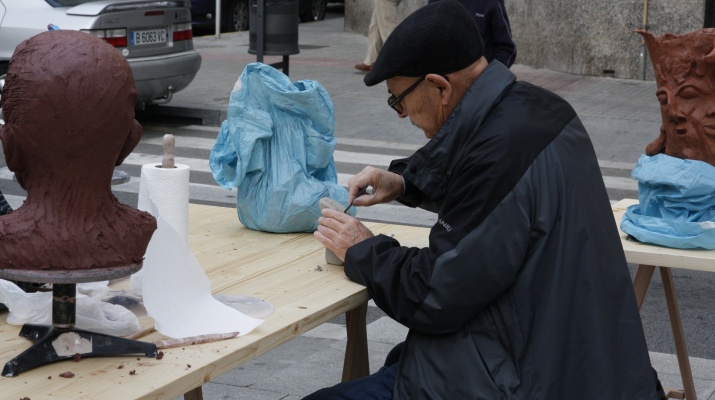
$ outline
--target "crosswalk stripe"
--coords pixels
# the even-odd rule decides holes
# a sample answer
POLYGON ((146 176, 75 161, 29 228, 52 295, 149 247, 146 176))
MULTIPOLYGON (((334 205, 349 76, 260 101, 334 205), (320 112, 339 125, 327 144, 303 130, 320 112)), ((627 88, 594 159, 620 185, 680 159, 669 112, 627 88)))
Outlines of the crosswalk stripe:
POLYGON ((615 189, 633 191, 638 191, 638 182, 630 178, 617 177, 609 176, 602 176, 605 184, 606 188, 611 189, 615 189))
MULTIPOLYGON (((339 150, 334 150, 334 159, 336 163, 357 164, 387 168, 393 160, 403 158, 405 156, 393 155, 388 155, 360 152, 354 152, 339 150)), ((341 141, 352 144, 370 148, 384 148, 408 150, 417 150, 419 146, 414 145, 375 141, 356 139, 341 139, 341 141)), ((206 150, 211 150, 215 142, 215 139, 204 138, 181 135, 175 142, 182 147, 206 150)), ((604 160, 598 160, 599 167, 622 170, 631 170, 635 167, 634 163, 619 162, 604 160)), ((207 160, 201 160, 197 164, 193 164, 195 159, 186 159, 186 161, 181 163, 188 164, 195 170, 205 170, 196 168, 201 162, 208 166, 207 160)), ((157 145, 162 145, 163 138, 153 138, 142 141, 142 143, 157 145)), ((161 161, 159 156, 145 156, 151 160, 145 161, 130 162, 139 165, 150 162, 161 161)), ((140 160, 135 155, 133 159, 140 160)), ((624 185, 619 184, 619 188, 624 185)), ((138 157, 144 157, 144 155, 138 157)))
MULTIPOLYGON (((382 204, 366 208, 357 208, 357 215, 360 219, 396 223, 407 223, 420 226, 432 226, 436 221, 436 215, 423 210, 406 207, 396 204, 382 204)), ((227 190, 214 183, 210 184, 189 183, 190 200, 208 202, 235 208, 237 194, 235 190, 227 190)), ((335 163, 374 166, 380 168, 387 168, 393 159, 404 158, 398 155, 388 155, 354 151, 334 150, 335 163)), ((218 131, 218 127, 188 126, 177 130, 176 139, 177 148, 179 155, 182 148, 208 150, 214 146, 215 139, 192 136, 189 131, 218 131)), ((414 151, 422 145, 396 143, 348 138, 338 140, 341 144, 357 146, 367 150, 375 148, 414 151)), ((602 176, 606 187, 610 189, 631 191, 637 193, 637 182, 630 178, 611 176, 602 176)), ((125 160, 122 166, 139 166, 161 162, 161 155, 133 152, 125 160)), ((176 156, 176 163, 188 165, 193 172, 212 173, 207 159, 176 156)), ((139 193, 140 178, 132 176, 129 182, 111 187, 113 191, 119 193, 139 193)), ((635 164, 631 163, 599 160, 599 167, 618 170, 632 170, 635 164)), ((19 207, 24 200, 24 196, 5 195, 13 208, 19 207)), ((353 174, 337 173, 337 180, 339 185, 346 187, 353 174)), ((13 174, 6 166, 0 169, 0 179, 13 180, 13 174)), ((142 140, 142 144, 162 145, 162 137, 142 140)))
MULTIPOLYGON (((345 145, 358 146, 370 148, 386 148, 410 151, 415 151, 422 147, 426 142, 420 144, 398 143, 377 140, 359 139, 337 137, 336 140, 338 145, 345 145)), ((218 135, 220 127, 205 126, 197 125, 190 125, 183 128, 189 130, 195 130, 209 132, 214 132, 218 135)), ((161 144, 161 139, 155 139, 156 144, 161 144)), ((177 138, 177 140, 183 140, 183 135, 181 138, 177 138)), ((208 140, 215 141, 215 139, 206 139, 208 140)))
MULTIPOLYGON (((134 152, 130 154, 125 159, 122 165, 126 165, 141 166, 145 164, 161 164, 162 160, 162 156, 134 152)), ((208 160, 196 158, 180 157, 176 156, 175 159, 175 164, 181 164, 188 165, 192 171, 204 172, 211 173, 211 171, 208 160)))
POLYGON ((621 162, 602 160, 598 160, 599 167, 601 168, 605 168, 625 170, 633 170, 635 167, 635 163, 631 163, 621 162))
MULTIPOLYGON (((339 150, 335 150, 333 155, 335 163, 344 163, 370 165, 378 167, 388 167, 393 159, 405 158, 402 156, 377 154, 361 152, 352 152, 339 150)), ((183 136, 176 139, 176 144, 183 147, 206 150, 211 150, 215 142, 215 139, 211 139, 195 137, 187 137, 183 136)), ((142 143, 157 145, 161 145, 163 138, 153 138, 143 141, 142 143)), ((179 161, 179 157, 176 157, 177 163, 185 163, 179 161)), ((161 161, 160 157, 154 156, 150 156, 153 158, 159 158, 159 162, 161 161)), ((209 162, 202 160, 207 166, 209 162)), ((150 163, 156 160, 151 160, 150 163)))

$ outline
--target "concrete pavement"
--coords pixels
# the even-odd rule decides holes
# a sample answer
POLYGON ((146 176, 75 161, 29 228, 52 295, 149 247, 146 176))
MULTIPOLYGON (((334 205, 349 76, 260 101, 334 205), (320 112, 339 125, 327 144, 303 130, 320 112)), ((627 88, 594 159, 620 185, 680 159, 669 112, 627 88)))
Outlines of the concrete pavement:
MULTIPOLYGON (((325 21, 299 25, 300 54, 290 57, 290 76, 292 80, 317 80, 326 88, 335 105, 336 135, 339 145, 342 140, 388 141, 384 132, 390 132, 389 141, 419 146, 425 142, 423 134, 404 120, 399 120, 386 104, 388 95, 384 83, 373 88, 366 88, 362 81, 363 75, 352 68, 363 59, 367 44, 366 37, 343 31, 344 19, 339 15, 329 14, 325 21)), ((659 110, 649 100, 655 101, 655 83, 649 82, 579 76, 532 68, 517 64, 511 68, 519 78, 555 91, 571 102, 591 134, 600 161, 610 163, 633 163, 644 148, 657 134, 660 124, 659 110)), ((320 388, 339 382, 346 339, 344 321, 338 318, 204 385, 204 399, 298 399, 320 388)), ((162 114, 200 118, 208 125, 217 125, 225 119, 230 91, 246 64, 257 59, 248 53, 249 32, 221 34, 220 40, 211 36, 195 38, 195 45, 203 58, 201 70, 189 88, 177 94, 168 106, 160 106, 162 114)), ((406 329, 383 315, 371 311, 368 317, 368 331, 371 371, 377 370, 392 346, 405 338, 406 329)), ((715 361, 701 358, 690 358, 699 399, 715 400, 715 361)), ((682 388, 675 356, 671 354, 651 352, 651 360, 665 386, 682 388)), ((265 57, 267 63, 279 61, 279 57, 265 57)))

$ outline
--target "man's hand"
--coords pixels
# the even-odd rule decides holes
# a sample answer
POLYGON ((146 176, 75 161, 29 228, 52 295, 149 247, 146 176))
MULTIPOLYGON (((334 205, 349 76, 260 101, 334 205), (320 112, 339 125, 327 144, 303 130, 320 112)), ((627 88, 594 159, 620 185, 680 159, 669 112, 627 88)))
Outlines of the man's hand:
POLYGON ((348 189, 349 193, 348 202, 356 206, 369 206, 393 201, 402 195, 404 190, 402 176, 388 171, 377 169, 373 167, 367 167, 351 178, 348 183, 348 189), (371 192, 358 196, 361 190, 369 187, 373 188, 371 192))
POLYGON ((315 238, 327 248, 334 252, 337 257, 344 261, 347 249, 356 244, 375 235, 370 230, 358 220, 352 216, 327 208, 322 210, 322 217, 318 218, 319 227, 314 233, 315 238))

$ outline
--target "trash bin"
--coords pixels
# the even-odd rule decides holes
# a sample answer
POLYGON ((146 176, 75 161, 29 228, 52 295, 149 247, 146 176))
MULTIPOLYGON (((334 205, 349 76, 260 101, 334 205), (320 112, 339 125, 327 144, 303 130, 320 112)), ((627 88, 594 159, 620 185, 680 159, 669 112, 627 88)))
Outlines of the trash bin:
POLYGON ((248 52, 251 54, 258 54, 258 38, 260 27, 260 21, 258 17, 258 1, 262 1, 265 3, 263 17, 263 55, 290 55, 299 53, 298 42, 299 4, 298 0, 251 0, 250 4, 249 19, 249 48, 248 52))

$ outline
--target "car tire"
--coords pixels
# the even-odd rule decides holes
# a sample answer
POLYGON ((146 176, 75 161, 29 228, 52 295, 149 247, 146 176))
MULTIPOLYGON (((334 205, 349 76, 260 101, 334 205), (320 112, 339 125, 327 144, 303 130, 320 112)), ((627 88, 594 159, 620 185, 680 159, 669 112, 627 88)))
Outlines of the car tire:
POLYGON ((324 20, 326 11, 327 4, 327 0, 309 0, 310 7, 306 7, 306 9, 301 13, 300 18, 301 22, 307 22, 324 20))
POLYGON ((235 0, 228 2, 230 3, 224 18, 223 31, 227 32, 244 31, 248 30, 249 26, 249 11, 248 0, 235 0))

